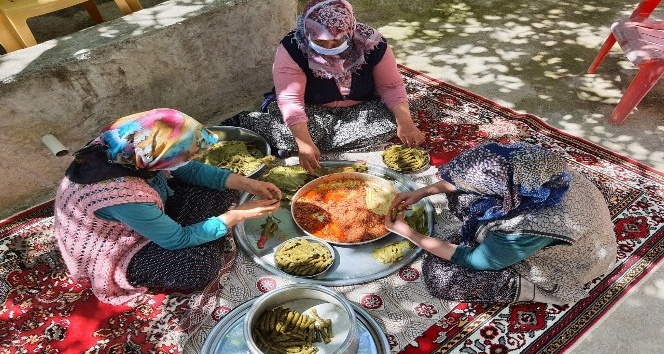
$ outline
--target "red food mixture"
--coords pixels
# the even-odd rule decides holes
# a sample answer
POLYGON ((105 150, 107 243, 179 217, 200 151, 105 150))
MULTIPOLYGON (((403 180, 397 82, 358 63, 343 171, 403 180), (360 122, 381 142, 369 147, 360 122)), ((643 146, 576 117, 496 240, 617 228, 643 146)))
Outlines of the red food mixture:
POLYGON ((358 180, 352 180, 352 182, 330 188, 333 183, 323 184, 302 195, 293 204, 293 217, 304 230, 318 237, 332 242, 345 243, 356 243, 370 241, 383 236, 388 232, 384 225, 384 216, 375 213, 366 207, 366 185, 364 181, 358 180))

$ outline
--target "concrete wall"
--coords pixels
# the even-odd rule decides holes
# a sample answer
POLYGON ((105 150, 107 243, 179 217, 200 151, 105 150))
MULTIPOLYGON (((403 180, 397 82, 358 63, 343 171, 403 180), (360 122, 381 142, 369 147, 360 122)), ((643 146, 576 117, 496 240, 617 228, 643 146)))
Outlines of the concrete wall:
POLYGON ((0 219, 33 205, 51 199, 72 157, 56 157, 40 141, 44 134, 54 134, 72 153, 95 136, 100 128, 117 117, 158 107, 169 107, 181 110, 207 125, 213 125, 241 110, 256 108, 264 92, 271 88, 271 67, 274 51, 281 37, 294 26, 297 0, 219 0, 207 2, 171 0, 139 12, 97 25, 69 36, 45 42, 29 48, 0 56, 0 148, 0 219))

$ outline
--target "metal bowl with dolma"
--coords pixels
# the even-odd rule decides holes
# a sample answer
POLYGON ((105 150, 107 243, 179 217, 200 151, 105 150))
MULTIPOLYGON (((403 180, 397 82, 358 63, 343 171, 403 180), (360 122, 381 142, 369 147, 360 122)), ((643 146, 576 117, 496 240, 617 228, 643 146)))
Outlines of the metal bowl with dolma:
POLYGON ((244 175, 251 178, 258 176, 266 166, 266 161, 275 159, 271 154, 271 148, 265 139, 258 134, 250 130, 244 128, 228 126, 213 126, 207 128, 212 132, 218 136, 219 143, 202 155, 195 159, 210 164, 229 169, 236 173, 244 175), (239 148, 246 149, 246 153, 236 153, 232 152, 227 154, 222 151, 212 152, 216 149, 222 149, 236 143, 241 143, 244 145, 239 148), (240 159, 243 155, 247 155, 245 159, 240 159), (231 162, 229 157, 234 158, 231 162))
POLYGON ((310 278, 316 277, 324 274, 333 266, 335 259, 335 254, 334 250, 330 244, 317 238, 309 236, 302 236, 289 239, 280 244, 275 250, 274 257, 275 266, 281 270, 291 275, 299 277, 310 278))
POLYGON ((258 354, 297 352, 324 354, 356 354, 359 344, 357 316, 352 306, 341 294, 321 285, 296 283, 283 286, 268 292, 258 297, 246 314, 243 326, 244 337, 251 353, 258 354))

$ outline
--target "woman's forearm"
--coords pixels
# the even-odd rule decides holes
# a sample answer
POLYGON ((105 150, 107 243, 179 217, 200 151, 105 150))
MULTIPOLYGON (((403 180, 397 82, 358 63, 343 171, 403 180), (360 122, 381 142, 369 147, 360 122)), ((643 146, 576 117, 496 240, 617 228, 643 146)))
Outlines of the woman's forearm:
POLYGON ((441 180, 431 185, 421 188, 424 197, 442 193, 452 193, 456 191, 456 187, 447 181, 441 180))
POLYGON ((435 238, 423 235, 414 231, 410 234, 406 236, 408 239, 419 247, 428 252, 436 256, 449 261, 452 257, 456 250, 457 245, 452 243, 435 238))
POLYGON ((397 104, 391 108, 392 113, 394 114, 397 125, 412 124, 414 125, 411 115, 408 102, 402 102, 397 104))
POLYGON ((226 183, 226 188, 237 190, 246 190, 248 187, 250 181, 249 181, 247 177, 235 173, 231 173, 227 178, 226 183))
POLYGON ((299 123, 301 124, 296 124, 289 127, 298 146, 301 146, 301 144, 314 145, 313 141, 310 134, 306 123, 299 123))

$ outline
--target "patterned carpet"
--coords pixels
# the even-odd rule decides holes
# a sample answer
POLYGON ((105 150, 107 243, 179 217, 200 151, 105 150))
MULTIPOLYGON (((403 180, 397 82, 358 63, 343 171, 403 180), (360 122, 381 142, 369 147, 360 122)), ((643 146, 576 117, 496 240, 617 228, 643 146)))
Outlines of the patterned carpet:
MULTIPOLYGON (((543 146, 563 154, 572 165, 592 180, 608 197, 619 248, 617 264, 611 273, 592 282, 590 298, 567 306, 556 306, 538 303, 486 306, 470 303, 454 303, 431 298, 424 289, 419 259, 389 276, 364 284, 333 288, 353 302, 359 304, 377 320, 388 337, 393 353, 443 353, 448 352, 481 353, 558 353, 566 350, 605 315, 629 289, 641 280, 664 257, 664 174, 593 144, 554 129, 532 115, 519 114, 490 101, 402 67, 414 114, 421 128, 429 133, 428 145, 434 165, 444 163, 461 151, 485 141, 525 141, 543 146)), ((194 297, 186 294, 153 292, 123 306, 109 306, 97 301, 86 284, 75 283, 67 276, 53 239, 52 203, 47 203, 0 222, 0 317, 0 353, 116 353, 177 352, 198 353, 211 329, 224 315, 243 302, 290 281, 265 271, 240 251, 235 268, 219 280, 222 287, 212 315, 205 318, 197 332, 189 338, 179 330, 179 319, 194 297)), ((445 210, 445 200, 441 197, 431 199, 439 214, 435 231, 443 236, 459 225, 445 210)), ((378 152, 326 155, 331 159, 352 159, 381 164, 378 152)), ((415 182, 424 184, 434 181, 436 168, 410 175, 415 182)))

